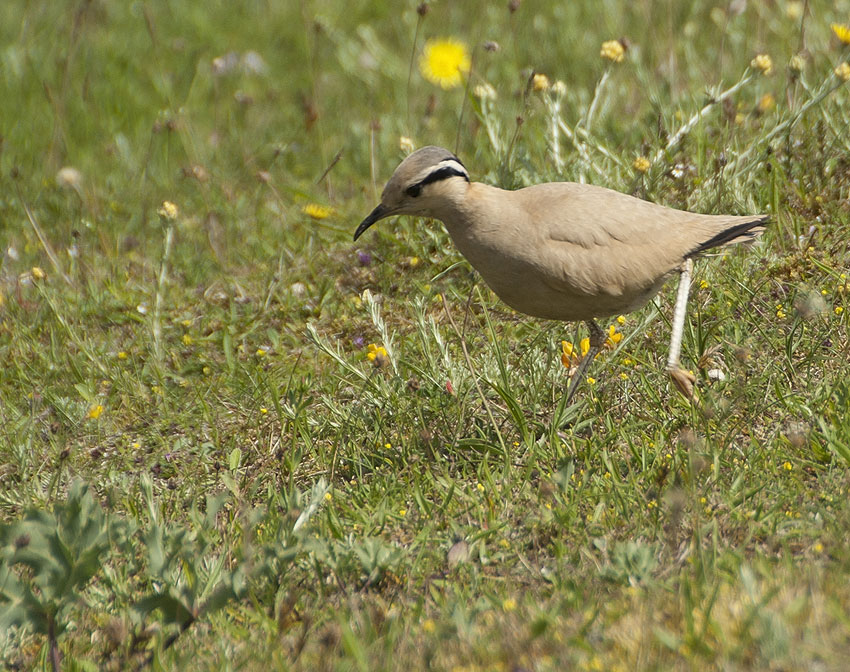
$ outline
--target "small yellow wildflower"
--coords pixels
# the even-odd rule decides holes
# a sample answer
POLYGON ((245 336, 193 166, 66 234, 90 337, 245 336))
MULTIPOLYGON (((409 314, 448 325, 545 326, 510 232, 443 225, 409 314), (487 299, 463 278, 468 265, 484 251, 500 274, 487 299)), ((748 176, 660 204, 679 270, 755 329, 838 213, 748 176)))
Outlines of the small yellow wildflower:
POLYGON ((128 353, 125 351, 121 351, 117 353, 117 358, 120 360, 126 360, 128 357, 128 353))
POLYGON ((400 517, 405 517, 408 510, 403 508, 399 510, 398 513, 400 517))
POLYGON ((187 333, 182 336, 182 341, 185 346, 190 346, 193 342, 193 338, 187 333))
POLYGON ((844 310, 843 306, 836 306, 834 309, 835 314, 837 315, 841 315, 844 311, 844 310))
POLYGON ((816 542, 813 546, 813 550, 817 553, 822 553, 824 549, 824 545, 820 542, 816 542))
POLYGON ((502 608, 505 612, 509 612, 514 611, 517 607, 517 603, 515 599, 511 598, 506 598, 502 603, 502 608))
POLYGON ((834 69, 834 74, 840 79, 845 82, 850 81, 850 64, 847 62, 843 62, 834 69))
POLYGON ((647 173, 651 166, 651 163, 647 157, 643 156, 638 156, 633 162, 632 166, 634 170, 640 173, 647 173))
POLYGON ((480 482, 478 483, 477 483, 476 487, 480 492, 484 492, 485 491, 485 487, 480 482))
POLYGON ((616 319, 617 323, 622 326, 623 325, 624 325, 626 321, 626 317, 623 315, 619 315, 616 319))
POLYGON ((550 88, 550 81, 546 75, 542 73, 535 73, 532 78, 532 89, 537 92, 544 91, 550 88))
POLYGON ((846 45, 850 45, 850 26, 844 24, 832 23, 830 27, 833 32, 842 44, 846 45))
POLYGON ((37 266, 33 266, 31 270, 32 277, 36 280, 43 280, 46 276, 46 274, 42 268, 37 266))
POLYGON ((388 442, 384 444, 384 448, 388 450, 391 450, 392 448, 392 444, 388 442))
POLYGON ((804 69, 805 65, 805 61, 804 57, 800 54, 796 54, 792 56, 789 62, 789 68, 792 72, 797 74, 801 73, 804 69))
POLYGON ((413 152, 415 148, 414 144, 411 138, 406 136, 401 136, 399 140, 399 146, 400 150, 406 154, 413 152))
POLYGON ((161 207, 157 211, 158 215, 165 220, 173 221, 178 217, 179 211, 177 206, 172 202, 167 200, 162 203, 161 207))
POLYGON ((616 346, 623 338, 623 334, 617 331, 616 325, 610 325, 608 330, 608 334, 606 342, 606 346, 612 348, 616 346))
POLYGON ((268 349, 264 347, 259 347, 256 351, 256 353, 255 353, 257 357, 263 357, 267 355, 268 353, 268 349))
POLYGON ((435 622, 431 619, 426 619, 422 624, 423 631, 429 634, 436 631, 436 626, 435 622))
POLYGON ((561 360, 564 367, 568 369, 578 365, 583 357, 588 353, 590 345, 589 338, 586 337, 580 341, 578 350, 570 341, 562 341, 562 351, 561 360))
POLYGON ((788 461, 786 461, 785 463, 784 461, 783 468, 787 471, 791 471, 793 468, 792 464, 788 461))
POLYGON ((327 503, 328 502, 332 501, 333 497, 331 493, 330 492, 326 492, 324 496, 324 499, 327 503))
POLYGON ((770 75, 773 71, 773 62, 771 57, 767 54, 757 54, 752 60, 750 64, 752 68, 760 71, 764 75, 770 75))
POLYGON ((372 343, 367 346, 367 359, 377 367, 383 366, 389 362, 388 353, 384 347, 372 343))
POLYGON ((596 379, 592 377, 587 377, 587 382, 589 385, 593 385, 596 383, 596 379))
POLYGON ((709 283, 705 280, 701 280, 700 283, 700 289, 706 289, 709 287, 709 283))
POLYGON ((408 258, 407 263, 410 268, 414 268, 418 266, 421 262, 421 261, 417 256, 413 256, 408 258))
POLYGON ((605 42, 601 45, 600 56, 615 63, 621 63, 624 59, 625 49, 622 43, 617 40, 610 40, 605 42))
POLYGON ((260 410, 260 413, 264 415, 268 413, 268 409, 266 407, 262 407, 258 410, 260 410))
POLYGON ((324 206, 314 203, 309 203, 302 207, 302 213, 314 219, 319 220, 325 219, 333 214, 334 210, 328 206, 324 206))
POLYGON ((776 102, 774 96, 770 93, 765 93, 759 100, 757 104, 757 111, 762 114, 763 114, 771 110, 776 106, 776 102))
POLYGON ((87 418, 91 419, 96 420, 103 414, 104 409, 103 405, 98 404, 91 407, 87 414, 87 418))
POLYGON ((420 71, 426 80, 445 89, 455 88, 463 82, 463 75, 470 71, 471 61, 467 47, 463 42, 452 39, 433 39, 426 42, 419 63, 420 71))
POLYGON ((622 380, 628 380, 629 378, 628 374, 624 372, 621 372, 619 375, 622 380))

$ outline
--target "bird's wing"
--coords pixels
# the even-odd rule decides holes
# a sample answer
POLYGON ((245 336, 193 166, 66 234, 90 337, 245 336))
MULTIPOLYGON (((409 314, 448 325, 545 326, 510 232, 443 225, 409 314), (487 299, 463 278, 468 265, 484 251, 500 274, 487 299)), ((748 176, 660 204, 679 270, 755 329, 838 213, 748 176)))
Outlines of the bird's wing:
POLYGON ((678 268, 685 258, 702 250, 703 246, 714 240, 719 244, 729 243, 730 239, 723 239, 724 231, 734 238, 736 228, 759 219, 752 217, 718 216, 702 215, 668 208, 601 187, 570 183, 551 183, 528 188, 518 192, 539 228, 549 260, 547 264, 562 281, 589 294, 600 293, 618 295, 657 285, 666 275, 678 268))

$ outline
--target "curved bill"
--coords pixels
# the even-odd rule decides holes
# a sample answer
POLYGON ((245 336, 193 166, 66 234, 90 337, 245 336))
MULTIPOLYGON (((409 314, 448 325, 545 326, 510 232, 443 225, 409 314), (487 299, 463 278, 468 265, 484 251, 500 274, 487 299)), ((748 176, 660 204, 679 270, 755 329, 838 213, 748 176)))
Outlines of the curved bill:
POLYGON ((379 220, 386 217, 391 214, 392 210, 380 203, 360 224, 355 231, 353 239, 356 241, 362 233, 379 220))

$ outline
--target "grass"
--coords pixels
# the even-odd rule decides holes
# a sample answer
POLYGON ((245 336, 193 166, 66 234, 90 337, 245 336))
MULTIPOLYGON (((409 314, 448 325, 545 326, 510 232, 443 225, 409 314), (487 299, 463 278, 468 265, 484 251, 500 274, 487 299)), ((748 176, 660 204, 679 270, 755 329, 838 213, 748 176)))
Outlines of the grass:
POLYGON ((844 669, 847 655, 850 395, 848 384, 848 90, 833 70, 849 56, 829 25, 847 19, 819 2, 749 3, 741 13, 703 3, 479 3, 432 3, 425 12, 372 2, 119 4, 84 0, 75 3, 7 2, 0 9, 0 228, 0 522, 0 619, 16 625, 0 636, 0 660, 7 669, 394 669, 483 670, 630 669, 844 669), (470 271, 438 223, 403 218, 380 223, 354 246, 349 238, 401 157, 400 138, 455 148, 476 179, 511 188, 552 179, 586 180, 673 206, 708 212, 769 212, 774 221, 759 247, 697 262, 683 358, 698 377, 699 403, 682 400, 663 372, 674 288, 618 326, 624 340, 601 357, 572 409, 558 406, 568 382, 560 357, 562 340, 579 341, 581 328, 534 320, 509 311, 470 271), (454 37, 473 47, 469 86, 444 91, 421 78, 417 57, 429 37, 454 37), (623 36, 629 47, 619 65, 599 58, 601 42, 623 36), (534 71, 565 82, 563 91, 530 87, 534 71), (749 63, 762 52, 773 59, 769 76, 749 63), (646 174, 633 167, 640 155, 651 160, 646 174), (475 94, 487 82, 497 98, 475 94))

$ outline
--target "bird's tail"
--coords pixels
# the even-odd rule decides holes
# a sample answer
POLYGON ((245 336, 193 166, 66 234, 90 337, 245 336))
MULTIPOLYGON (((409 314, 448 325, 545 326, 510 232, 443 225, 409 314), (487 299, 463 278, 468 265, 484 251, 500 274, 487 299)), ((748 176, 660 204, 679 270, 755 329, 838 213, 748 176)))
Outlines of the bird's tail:
POLYGON ((686 256, 692 257, 712 248, 752 241, 764 232, 769 221, 769 215, 757 215, 750 217, 738 217, 732 218, 728 225, 713 236, 700 244, 686 256))

